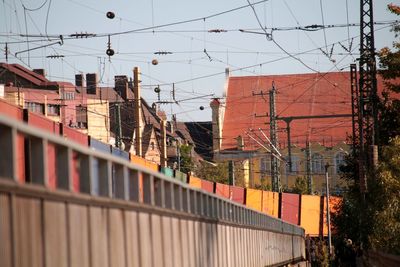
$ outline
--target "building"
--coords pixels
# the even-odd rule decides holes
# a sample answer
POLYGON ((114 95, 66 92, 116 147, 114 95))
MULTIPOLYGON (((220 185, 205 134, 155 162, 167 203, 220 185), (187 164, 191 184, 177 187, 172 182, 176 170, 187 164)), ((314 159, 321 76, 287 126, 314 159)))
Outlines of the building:
MULTIPOLYGON (((270 92, 273 87, 277 90, 274 98, 276 110, 278 149, 282 156, 279 165, 280 180, 283 187, 292 187, 297 177, 304 177, 310 174, 313 179, 313 191, 322 192, 325 185, 324 178, 325 164, 331 165, 328 169, 331 179, 331 189, 340 192, 339 167, 343 162, 344 156, 351 151, 350 138, 352 131, 350 72, 331 72, 327 73, 231 77, 227 77, 225 89, 225 98, 213 100, 210 104, 212 111, 214 161, 234 161, 244 172, 244 186, 254 187, 261 186, 269 186, 271 182, 271 153, 264 148, 269 148, 269 143, 266 137, 270 137, 270 92), (291 161, 292 170, 287 166, 291 161), (289 157, 289 146, 291 157, 289 157)), ((381 93, 384 87, 382 81, 378 78, 378 88, 381 93)))
POLYGON ((182 123, 175 120, 167 122, 167 116, 156 103, 149 105, 140 95, 140 68, 135 68, 133 79, 123 75, 115 76, 114 87, 100 87, 97 73, 75 74, 75 84, 67 82, 53 81, 48 80, 43 69, 30 70, 18 64, 0 63, 0 96, 10 103, 15 104, 30 111, 43 115, 52 120, 69 126, 105 143, 116 145, 117 138, 121 141, 121 146, 124 150, 161 165, 174 167, 179 159, 177 151, 181 143, 193 146, 193 157, 196 162, 203 159, 210 160, 211 142, 211 122, 200 122, 182 123))
POLYGON ((104 142, 108 142, 110 137, 109 128, 109 124, 108 101, 100 101, 96 98, 88 94, 82 84, 78 86, 68 82, 50 81, 45 77, 45 71, 41 69, 30 70, 18 64, 14 64, 0 63, 0 84, 4 84, 4 98, 9 102, 17 105, 28 110, 42 115, 52 120, 77 129, 82 132, 90 135, 104 142))

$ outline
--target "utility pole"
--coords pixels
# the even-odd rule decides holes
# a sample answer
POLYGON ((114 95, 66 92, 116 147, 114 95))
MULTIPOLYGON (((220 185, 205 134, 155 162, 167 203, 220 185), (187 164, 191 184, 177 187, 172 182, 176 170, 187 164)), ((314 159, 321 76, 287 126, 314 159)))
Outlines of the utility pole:
MULTIPOLYGON (((273 147, 276 148, 278 147, 277 126, 276 104, 275 103, 276 91, 274 83, 272 83, 272 88, 268 91, 269 98, 269 102, 270 134, 270 140, 273 147)), ((271 150, 270 160, 271 164, 271 179, 272 191, 277 192, 281 192, 281 184, 279 172, 279 162, 277 158, 271 150)), ((261 96, 265 100, 266 93, 264 91, 260 91, 260 93, 254 93, 253 91, 253 96, 261 96)), ((268 117, 268 113, 264 115, 256 115, 256 117, 268 117)))
POLYGON ((329 258, 331 258, 332 252, 331 233, 330 215, 329 202, 330 195, 329 192, 329 177, 328 170, 329 166, 328 162, 325 166, 325 173, 326 191, 326 206, 327 218, 328 236, 328 244, 329 254, 329 258))
POLYGON ((309 139, 307 139, 306 146, 306 159, 307 163, 306 168, 307 182, 307 186, 308 194, 312 194, 313 190, 312 185, 313 181, 312 174, 312 169, 311 152, 310 143, 309 139))
MULTIPOLYGON (((276 112, 276 108, 275 101, 276 91, 274 83, 272 83, 272 88, 269 92, 270 110, 270 134, 271 144, 276 148, 278 145, 277 129, 276 112)), ((278 159, 271 152, 271 174, 272 186, 272 190, 276 192, 280 192, 281 190, 281 185, 279 173, 279 164, 278 159)))
POLYGON ((234 186, 235 184, 235 180, 234 167, 234 163, 231 159, 228 163, 228 167, 229 179, 229 185, 230 185, 234 186))
POLYGON ((142 119, 141 104, 140 83, 141 82, 140 77, 140 69, 136 66, 133 71, 134 77, 134 101, 135 107, 134 111, 135 125, 135 145, 136 155, 140 157, 142 156, 142 119))
POLYGON ((376 65, 374 39, 373 0, 360 0, 360 48, 359 71, 359 108, 358 112, 359 130, 359 171, 360 191, 364 194, 367 190, 367 181, 366 177, 367 165, 371 174, 373 174, 373 170, 377 163, 378 159, 377 151, 378 137, 378 113, 377 106, 378 102, 376 74, 376 65))
POLYGON ((280 120, 285 122, 286 124, 287 139, 288 145, 288 155, 289 159, 288 162, 289 168, 289 172, 292 172, 292 161, 291 154, 292 156, 291 149, 291 132, 290 123, 294 120, 312 119, 315 118, 321 119, 336 118, 352 117, 352 114, 337 114, 335 115, 321 115, 301 116, 294 116, 280 117, 276 117, 276 120, 280 120))
POLYGON ((120 104, 118 103, 116 103, 114 113, 115 111, 115 130, 116 128, 115 137, 115 145, 117 148, 121 148, 122 146, 122 140, 121 125, 121 121, 120 104))
POLYGON ((289 172, 292 172, 292 160, 291 143, 291 131, 290 124, 292 120, 291 118, 285 118, 287 119, 282 119, 286 124, 287 139, 288 147, 288 160, 289 172))
POLYGON ((359 118, 359 94, 357 80, 357 68, 356 64, 350 64, 350 70, 351 86, 352 118, 352 141, 353 155, 355 159, 359 156, 358 154, 360 146, 360 142, 359 144, 360 139, 359 135, 360 131, 359 118))

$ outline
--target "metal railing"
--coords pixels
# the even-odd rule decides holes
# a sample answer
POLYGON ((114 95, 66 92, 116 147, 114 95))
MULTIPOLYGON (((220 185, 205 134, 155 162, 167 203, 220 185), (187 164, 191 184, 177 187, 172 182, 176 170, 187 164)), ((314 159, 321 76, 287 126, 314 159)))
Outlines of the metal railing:
POLYGON ((296 236, 304 237, 304 229, 269 216, 213 194, 193 188, 187 184, 114 156, 97 151, 80 145, 74 142, 29 126, 22 122, 16 121, 0 115, 0 178, 9 179, 19 183, 17 178, 18 166, 17 155, 22 151, 17 149, 17 136, 23 135, 25 140, 29 140, 29 154, 31 183, 48 187, 48 145, 55 146, 56 155, 54 161, 56 173, 56 189, 72 192, 73 186, 73 164, 78 169, 79 183, 79 193, 100 197, 111 198, 140 203, 209 220, 216 222, 296 236))

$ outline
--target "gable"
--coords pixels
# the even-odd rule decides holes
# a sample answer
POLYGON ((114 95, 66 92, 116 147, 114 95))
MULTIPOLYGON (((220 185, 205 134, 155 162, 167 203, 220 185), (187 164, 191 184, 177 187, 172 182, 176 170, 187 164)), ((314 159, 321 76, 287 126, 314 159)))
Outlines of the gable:
MULTIPOLYGON (((285 75, 257 76, 230 77, 222 134, 222 150, 236 146, 236 138, 240 135, 244 137, 245 146, 246 150, 258 149, 258 145, 245 134, 246 130, 262 128, 269 137, 269 117, 265 116, 269 113, 269 97, 268 92, 274 83, 277 91, 276 98, 276 109, 278 117, 347 114, 351 114, 351 103, 350 72, 332 72, 330 73, 320 73, 285 75), (262 91, 265 93, 261 96, 252 94, 258 94, 262 91), (254 115, 265 115, 260 117, 254 115)), ((311 142, 332 145, 345 141, 352 131, 352 125, 351 116, 346 118, 312 119, 294 120, 290 123, 291 137, 291 143, 304 147, 308 137, 311 142)), ((281 146, 287 147, 286 123, 278 120, 278 139, 281 146)), ((379 77, 378 82, 378 90, 382 92, 383 84, 379 77)))
POLYGON ((142 140, 143 157, 148 160, 154 162, 160 165, 161 151, 154 128, 152 125, 146 125, 142 134, 143 139, 142 140))

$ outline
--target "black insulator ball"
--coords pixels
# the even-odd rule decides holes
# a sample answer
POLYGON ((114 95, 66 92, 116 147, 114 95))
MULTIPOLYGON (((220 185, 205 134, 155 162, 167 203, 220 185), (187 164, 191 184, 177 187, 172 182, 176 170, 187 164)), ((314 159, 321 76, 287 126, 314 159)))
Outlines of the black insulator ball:
POLYGON ((159 91, 161 91, 159 87, 158 86, 154 88, 154 92, 159 93, 161 92, 159 91))
POLYGON ((204 106, 200 106, 199 110, 200 108, 200 110, 204 110, 204 106))
POLYGON ((106 54, 109 56, 113 56, 115 52, 114 51, 114 50, 110 48, 106 50, 106 54))
POLYGON ((106 13, 107 18, 112 19, 116 16, 115 15, 113 12, 110 11, 106 13))

